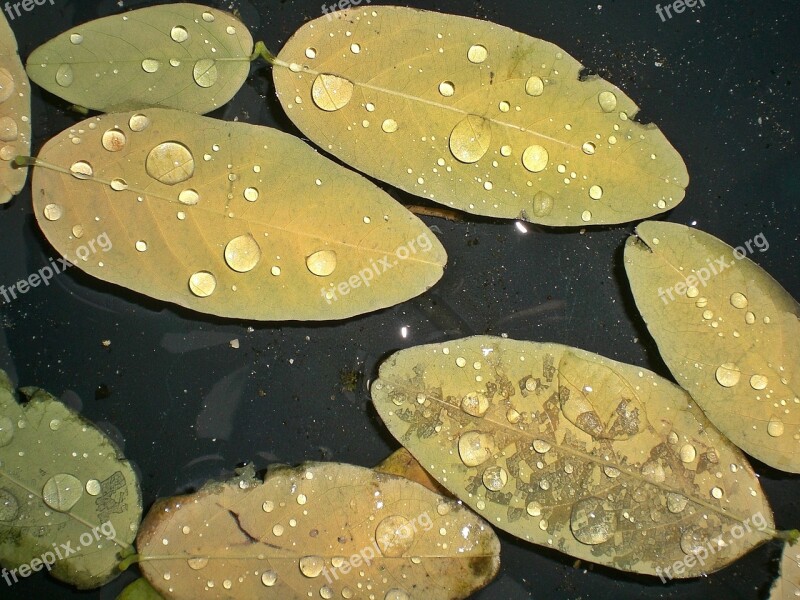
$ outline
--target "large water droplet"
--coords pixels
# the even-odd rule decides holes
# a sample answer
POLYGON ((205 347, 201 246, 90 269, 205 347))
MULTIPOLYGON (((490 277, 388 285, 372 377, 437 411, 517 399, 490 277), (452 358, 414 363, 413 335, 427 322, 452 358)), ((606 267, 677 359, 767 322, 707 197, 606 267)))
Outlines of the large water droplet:
POLYGON ((534 97, 539 96, 543 93, 544 86, 544 82, 540 77, 536 76, 531 76, 527 81, 525 86, 525 90, 527 94, 534 97))
POLYGON ((214 293, 217 284, 215 276, 211 273, 207 271, 199 271, 192 275, 189 280, 189 287, 191 292, 196 296, 202 298, 209 297, 214 293))
POLYGON ((17 140, 19 136, 19 131, 17 122, 11 116, 0 117, 0 140, 4 142, 12 142, 17 140))
POLYGON ((325 562, 323 558, 319 556, 304 556, 299 561, 299 569, 303 575, 309 578, 316 578, 321 574, 325 566, 325 562))
POLYGON ((195 162, 192 154, 185 145, 175 142, 166 142, 154 147, 147 156, 145 164, 148 175, 164 184, 173 185, 186 181, 193 176, 195 168, 195 162))
POLYGON ((570 527, 573 534, 579 542, 589 545, 596 545, 607 541, 617 530, 617 518, 615 510, 606 510, 602 499, 591 497, 576 502, 572 510, 570 521, 570 527))
POLYGON ((140 132, 147 128, 150 123, 150 119, 146 116, 142 114, 136 114, 131 117, 129 121, 129 125, 130 129, 134 132, 140 132))
POLYGON ((410 595, 402 589, 395 588, 388 590, 384 597, 384 600, 410 600, 410 595))
POLYGON ((531 145, 523 152, 522 161, 524 167, 531 172, 540 172, 546 168, 549 160, 549 153, 545 148, 539 145, 531 145))
POLYGON ((477 417, 482 417, 487 411, 489 407, 489 401, 483 393, 479 392, 471 392, 464 396, 461 402, 461 409, 468 414, 477 417))
POLYGON ((468 467, 475 467, 482 464, 491 458, 495 451, 495 447, 492 437, 485 433, 477 431, 472 431, 462 434, 459 438, 458 445, 459 455, 463 463, 468 467))
POLYGON ((57 204, 52 203, 45 206, 43 212, 45 218, 50 221, 58 221, 63 215, 63 208, 57 204))
POLYGON ((116 152, 120 151, 125 147, 126 141, 126 137, 124 133, 118 129, 109 129, 102 135, 102 144, 105 149, 111 152, 116 152))
POLYGON ((176 42, 180 43, 184 42, 189 39, 189 34, 185 27, 180 26, 176 26, 172 28, 170 35, 172 39, 176 42))
POLYGON ((335 270, 337 266, 337 256, 335 252, 331 250, 322 250, 312 254, 306 258, 306 264, 309 271, 313 274, 320 277, 326 277, 332 274, 335 270))
POLYGON ((552 196, 545 192, 540 190, 533 196, 533 214, 538 217, 543 217, 548 215, 552 212, 554 204, 554 200, 552 196))
POLYGON ((715 374, 718 383, 724 387, 733 387, 739 382, 741 374, 737 366, 732 363, 725 363, 718 367, 715 374))
POLYGON ((72 475, 62 473, 50 477, 44 485, 42 491, 42 497, 45 503, 52 508, 60 512, 67 512, 80 500, 83 495, 84 490, 83 483, 72 475))
POLYGON ((780 437, 784 432, 785 427, 782 421, 773 417, 770 420, 767 427, 768 434, 773 437, 780 437))
POLYGON ((264 586, 271 587, 275 585, 277 581, 277 572, 270 570, 263 572, 261 579, 264 586))
POLYGON ((141 64, 143 70, 148 73, 155 73, 160 67, 160 62, 155 59, 144 59, 141 64))
POLYGON ((766 376, 760 374, 756 374, 750 377, 750 384, 753 389, 758 390, 762 390, 766 388, 768 384, 768 380, 766 376))
POLYGON ((644 478, 653 483, 663 483, 667 477, 663 466, 659 460, 649 460, 642 465, 641 470, 641 474, 644 478))
POLYGON ((734 292, 730 297, 730 302, 733 307, 740 309, 745 309, 748 305, 748 301, 747 297, 743 294, 739 292, 734 292))
POLYGON ((382 124, 382 130, 386 133, 395 133, 398 129, 398 123, 393 119, 386 119, 382 124))
POLYGON ((243 195, 245 199, 249 202, 253 202, 257 201, 259 197, 259 190, 253 187, 249 187, 244 190, 243 195))
POLYGON ((603 188, 597 185, 592 185, 589 190, 589 195, 592 199, 597 200, 601 199, 603 195, 603 188))
POLYGON ((482 63, 486 60, 488 56, 488 52, 487 48, 482 45, 472 45, 469 49, 467 55, 469 61, 473 63, 478 64, 482 63))
POLYGON ((119 178, 111 179, 110 186, 114 191, 122 191, 127 190, 128 186, 127 182, 123 179, 119 178))
POLYGON ((196 62, 193 69, 193 78, 198 85, 203 88, 210 88, 218 81, 218 71, 216 61, 207 58, 205 59, 201 59, 196 62))
POLYGON ((488 120, 476 115, 468 115, 455 126, 450 135, 449 146, 453 156, 461 162, 469 164, 477 162, 486 154, 490 146, 492 134, 491 124, 488 120))
POLYGON ((74 81, 74 73, 72 67, 68 64, 61 64, 56 73, 56 80, 57 84, 63 87, 69 87, 74 81))
POLYGON ((616 109, 617 103, 617 99, 616 95, 612 92, 608 91, 602 91, 598 96, 598 101, 601 108, 604 112, 608 113, 612 112, 616 109))
POLYGON ((508 483, 508 473, 502 467, 496 466, 491 466, 484 471, 482 477, 482 481, 485 487, 491 491, 499 491, 508 483))
POLYGON ((388 517, 380 522, 377 527, 375 534, 376 542, 383 556, 390 557, 396 557, 403 556, 410 548, 413 545, 415 533, 414 526, 404 517, 398 515, 388 517))
POLYGON ((253 270, 261 260, 262 252, 260 247, 252 235, 247 234, 235 238, 230 241, 225 248, 225 260, 229 267, 236 272, 243 273, 253 270))
POLYGON ((438 89, 440 94, 445 97, 452 97, 455 92, 455 86, 453 82, 449 81, 443 81, 439 84, 438 89))
POLYGON ((667 508, 670 512, 674 514, 678 514, 682 512, 686 507, 688 503, 688 499, 684 496, 680 494, 669 492, 666 498, 667 504, 667 508))
POLYGON ((189 567, 194 570, 200 570, 204 568, 208 565, 209 560, 205 557, 195 557, 187 560, 187 562, 189 567))
POLYGON ((74 162, 70 169, 71 174, 78 179, 84 180, 89 178, 93 176, 93 169, 91 165, 87 162, 83 161, 74 162))
POLYGON ((695 447, 691 444, 685 444, 680 450, 680 457, 683 463, 690 463, 694 461, 696 457, 697 453, 695 447))
POLYGON ((0 491, 0 521, 10 521, 16 518, 19 512, 19 504, 16 498, 8 489, 2 488, 0 491))
POLYGON ((688 555, 698 554, 702 551, 706 551, 706 536, 701 531, 694 529, 688 529, 681 534, 680 547, 683 552, 688 555))
POLYGON ((312 86, 312 99, 316 106, 325 111, 330 112, 339 110, 346 106, 352 98, 354 87, 352 82, 344 78, 335 75, 327 74, 320 74, 315 79, 312 86))

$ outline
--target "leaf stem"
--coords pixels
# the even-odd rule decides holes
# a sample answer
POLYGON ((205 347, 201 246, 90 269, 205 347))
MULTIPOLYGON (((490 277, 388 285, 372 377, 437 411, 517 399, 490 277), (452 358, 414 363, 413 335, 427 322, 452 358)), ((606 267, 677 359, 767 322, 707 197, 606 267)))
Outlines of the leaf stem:
POLYGON ((135 552, 123 558, 123 560, 118 564, 118 568, 121 572, 125 571, 132 565, 140 562, 141 558, 139 554, 135 552))
POLYGON ((23 168, 27 167, 36 166, 37 162, 36 158, 34 157, 22 155, 17 155, 12 162, 12 168, 23 168))
POLYGON ((796 529, 791 530, 781 531, 776 532, 775 538, 785 541, 788 545, 792 546, 796 544, 800 538, 800 530, 796 529))
POLYGON ((271 53, 267 48, 263 41, 258 41, 255 46, 254 51, 250 58, 251 62, 255 60, 260 57, 262 58, 271 65, 276 65, 276 56, 271 53))

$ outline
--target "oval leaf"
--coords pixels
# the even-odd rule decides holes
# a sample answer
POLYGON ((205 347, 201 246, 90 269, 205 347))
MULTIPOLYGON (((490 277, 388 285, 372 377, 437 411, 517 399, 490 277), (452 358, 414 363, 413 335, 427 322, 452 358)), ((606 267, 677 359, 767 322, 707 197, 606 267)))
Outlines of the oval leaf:
POLYGON ((798 304, 772 277, 745 256, 749 253, 767 250, 767 239, 761 233, 736 250, 709 234, 677 224, 648 222, 637 226, 637 236, 629 239, 625 252, 625 265, 637 306, 657 343, 661 355, 680 385, 692 395, 711 421, 738 446, 756 458, 778 469, 800 473, 800 385, 796 377, 800 370, 800 328, 798 304))
POLYGON ((149 109, 138 113, 112 114, 90 119, 51 139, 41 151, 33 179, 35 212, 42 230, 57 250, 93 276, 205 313, 255 320, 316 320, 344 318, 396 304, 425 291, 442 276, 447 253, 421 221, 364 178, 325 159, 295 137, 265 127, 226 122, 166 109, 149 109), (75 130, 83 141, 74 145, 75 130))
POLYGON ((16 39, 3 13, 0 17, 0 204, 6 203, 23 188, 27 177, 27 169, 14 167, 11 162, 18 155, 26 155, 30 153, 31 136, 30 107, 30 93, 28 79, 19 57, 16 39))
POLYGON ((245 25, 228 13, 196 4, 175 3, 149 7, 91 21, 63 33, 33 51, 27 60, 27 70, 31 80, 50 92, 76 105, 105 112, 121 111, 147 107, 169 107, 202 114, 213 110, 228 102, 241 87, 249 74, 253 40, 245 25))
POLYGON ((56 578, 84 589, 100 586, 119 575, 120 554, 131 552, 142 509, 138 480, 130 464, 104 434, 47 393, 36 389, 20 390, 31 398, 22 407, 15 400, 13 387, 4 372, 0 371, 0 560, 7 569, 18 568, 18 574, 3 571, 7 577, 28 577, 36 559, 40 570, 43 562, 50 562, 48 569, 56 578))
POLYGON ((786 543, 784 547, 781 560, 779 577, 774 582, 770 592, 769 600, 796 600, 800 595, 800 548, 795 544, 786 543))
POLYGON ((499 569, 499 541, 487 523, 458 504, 403 478, 348 465, 312 463, 296 469, 283 468, 269 473, 263 482, 242 480, 208 486, 196 494, 159 501, 146 517, 137 539, 142 572, 162 595, 178 600, 204 597, 297 599, 361 597, 366 589, 374 598, 404 600, 411 598, 448 599, 465 598, 488 583, 499 569))
POLYGON ((441 484, 493 524, 525 540, 555 548, 578 558, 633 572, 655 574, 667 578, 696 576, 719 569, 774 535, 771 512, 758 481, 745 457, 710 424, 684 391, 651 372, 563 346, 480 336, 400 351, 384 362, 372 390, 373 402, 391 432, 441 484))
POLYGON ((643 218, 672 208, 682 200, 689 178, 680 156, 656 127, 632 121, 639 108, 620 89, 595 76, 579 78, 584 66, 555 45, 486 21, 401 7, 379 6, 333 12, 300 28, 281 50, 274 68, 276 91, 289 117, 312 140, 353 167, 414 194, 472 213, 559 226, 616 223, 643 218))

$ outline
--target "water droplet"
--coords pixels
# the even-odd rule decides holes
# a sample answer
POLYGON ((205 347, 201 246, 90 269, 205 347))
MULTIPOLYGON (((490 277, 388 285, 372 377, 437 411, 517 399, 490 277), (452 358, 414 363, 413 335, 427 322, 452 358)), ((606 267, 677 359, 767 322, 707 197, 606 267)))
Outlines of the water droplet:
POLYGON ((570 519, 570 528, 576 539, 583 544, 592 545, 600 544, 610 539, 617 529, 617 518, 615 510, 606 510, 602 499, 591 497, 576 502, 573 507, 570 519))
POLYGON ((178 199, 179 202, 185 205, 189 205, 190 206, 198 204, 200 197, 199 193, 193 189, 185 189, 179 194, 178 199))
POLYGON ((226 29, 226 33, 230 35, 234 35, 236 34, 236 30, 235 27, 231 26, 228 26, 226 29))
POLYGON ((592 199, 597 200, 601 199, 603 194, 603 189, 597 185, 592 185, 589 190, 589 194, 592 199))
POLYGON ((143 70, 148 73, 154 73, 159 70, 160 65, 159 61, 154 59, 144 59, 141 64, 143 70))
POLYGON ((523 166, 529 171, 536 173, 545 169, 549 160, 549 153, 545 148, 539 145, 531 145, 523 151, 522 160, 523 166))
POLYGON ((193 155, 185 145, 175 142, 165 142, 155 147, 148 155, 145 162, 146 170, 149 176, 167 185, 174 185, 190 179, 194 175, 195 165, 193 155))
POLYGON ((205 58, 207 59, 201 59, 196 62, 193 69, 193 77, 196 83, 203 88, 210 88, 217 82, 218 76, 218 71, 215 60, 205 58))
POLYGON ((537 517, 541 516, 543 507, 540 503, 535 501, 532 501, 527 504, 526 510, 529 515, 533 517, 537 517))
POLYGON ((690 463, 694 461, 696 457, 697 453, 694 446, 690 444, 685 444, 680 450, 680 456, 681 460, 685 463, 690 463))
POLYGON ((56 73, 56 81, 60 86, 65 87, 69 87, 74 81, 74 73, 72 67, 68 64, 61 64, 56 73))
POLYGON ((136 114, 131 117, 129 121, 129 125, 130 129, 134 132, 140 132, 147 128, 150 123, 150 119, 146 116, 142 114, 136 114))
POLYGON ((548 215, 552 212, 554 204, 554 200, 552 196, 545 192, 540 190, 534 195, 533 202, 533 211, 535 216, 539 217, 543 217, 548 215))
POLYGON ((438 89, 440 94, 445 97, 452 97, 455 92, 455 84, 451 81, 443 81, 439 84, 438 89))
POLYGON ((406 518, 397 515, 388 517, 379 523, 376 529, 375 536, 378 546, 383 556, 392 558, 402 556, 408 551, 413 544, 414 540, 415 528, 406 518))
POLYGON ((211 273, 207 271, 199 271, 192 275, 189 280, 189 288, 194 295, 200 298, 205 298, 210 296, 214 293, 217 284, 216 277, 211 273))
POLYGON ((536 76, 531 76, 527 81, 525 86, 525 90, 528 95, 536 97, 542 95, 544 87, 544 82, 540 77, 536 76))
POLYGON ((387 133, 395 133, 398 129, 398 123, 393 119, 386 119, 382 124, 382 130, 387 133))
POLYGON ((63 209, 60 205, 56 204, 49 204, 44 207, 43 213, 45 218, 50 221, 56 221, 60 219, 63 215, 63 209))
POLYGON ((346 106, 352 98, 354 87, 352 82, 344 78, 335 75, 327 74, 320 74, 315 79, 312 86, 312 99, 316 106, 325 111, 330 112, 339 110, 346 106))
POLYGON ((303 575, 309 578, 315 578, 319 576, 325 566, 325 562, 323 558, 319 556, 304 556, 299 561, 299 569, 303 575))
POLYGON ((487 59, 488 55, 488 51, 485 46, 479 45, 472 45, 469 49, 467 55, 469 61, 473 63, 478 64, 483 63, 487 59))
POLYGON ((536 452, 543 454, 547 453, 551 448, 551 444, 544 440, 537 439, 533 441, 533 447, 536 452))
POLYGON ((312 59, 316 58, 317 52, 315 48, 311 47, 310 47, 306 49, 305 54, 307 58, 312 59))
POLYGON ((243 195, 245 199, 250 202, 254 202, 258 200, 259 196, 259 191, 253 187, 249 187, 244 190, 243 195))
POLYGON ((724 494, 722 489, 718 487, 713 487, 710 492, 712 497, 716 499, 720 499, 722 498, 724 494))
POLYGON ((126 137, 124 133, 118 129, 109 129, 102 135, 102 144, 105 149, 111 152, 116 152, 120 151, 125 147, 126 141, 126 137))
POLYGON ((102 491, 102 487, 101 482, 95 479, 91 479, 86 482, 85 488, 87 493, 92 496, 99 496, 102 491))
POLYGON ((78 502, 83 495, 83 484, 73 475, 61 473, 50 477, 44 485, 42 491, 42 497, 44 502, 53 509, 60 512, 67 512, 78 502))
POLYGON ((78 45, 82 43, 84 39, 82 35, 77 33, 74 33, 70 35, 70 42, 75 45, 78 45))
POLYGON ((499 491, 508 483, 508 474, 502 467, 496 466, 490 466, 483 472, 482 479, 483 483, 486 488, 492 491, 499 491))
POLYGON ((306 258, 306 264, 309 271, 313 274, 320 277, 326 277, 332 274, 335 270, 337 266, 337 256, 335 252, 331 250, 322 250, 312 254, 306 258))
POLYGON ((598 101, 602 111, 608 113, 612 112, 616 109, 617 103, 617 99, 616 95, 612 92, 608 91, 602 91, 598 96, 598 101))
POLYGON ((747 324, 754 324, 756 319, 754 313, 748 311, 745 316, 745 320, 747 324))
POLYGON ((187 41, 189 38, 189 32, 184 27, 180 26, 176 26, 172 28, 170 35, 172 39, 176 42, 181 43, 187 41))
POLYGON ((479 392, 471 392, 464 396, 461 402, 461 409, 468 414, 477 417, 482 417, 487 411, 489 407, 489 401, 483 393, 479 392))
POLYGON ((261 579, 264 586, 271 587, 275 585, 277 581, 277 572, 270 570, 263 572, 261 579))
POLYGON ((277 537, 279 537, 283 535, 285 531, 285 529, 283 525, 279 524, 275 524, 272 529, 272 533, 277 537))
POLYGON ((384 597, 384 600, 410 600, 409 594, 403 590, 395 588, 388 590, 384 597))
POLYGON ((477 431, 470 431, 463 434, 459 437, 458 445, 459 455, 463 463, 468 467, 475 467, 480 465, 487 461, 492 456, 495 451, 495 447, 492 437, 485 433, 477 431))
POLYGON ((14 436, 14 425, 11 419, 5 416, 0 416, 0 447, 3 447, 11 443, 14 436))
POLYGON ((324 600, 331 600, 334 596, 334 592, 332 588, 324 584, 320 589, 319 593, 321 598, 324 600))
POLYGON ((206 22, 214 22, 215 18, 213 14, 209 12, 204 12, 202 16, 203 20, 206 22))
POLYGON ((252 235, 246 234, 232 239, 227 245, 224 253, 226 262, 231 269, 237 272, 242 273, 251 271, 257 266, 260 261, 262 256, 262 252, 260 247, 252 235))
POLYGON ((770 420, 767 427, 767 431, 770 436, 775 437, 780 437, 784 432, 784 425, 782 421, 773 417, 770 420))
POLYGON ((750 384, 753 389, 758 390, 762 390, 766 388, 768 384, 768 380, 766 376, 758 374, 756 374, 750 377, 750 384))
POLYGON ((687 290, 685 295, 689 298, 695 298, 700 295, 699 294, 699 290, 698 288, 694 286, 690 286, 687 290))
MULTIPOLYGON (((4 142, 12 142, 18 139, 19 135, 19 131, 17 123, 11 116, 2 116, 0 119, 0 140, 4 142)), ((0 85, 2 85, 2 81, 0 81, 0 85)))
POLYGON ((274 503, 271 501, 265 501, 262 505, 262 510, 267 513, 271 513, 274 509, 274 503))
POLYGON ((663 483, 666 478, 666 473, 660 461, 656 460, 649 460, 642 465, 641 470, 641 474, 644 478, 653 483, 663 483))
POLYGON ((453 156, 461 162, 468 164, 474 163, 481 159, 487 152, 491 143, 492 131, 490 121, 476 115, 468 115, 455 126, 450 135, 449 146, 453 156))
POLYGON ((271 269, 271 274, 276 277, 280 276, 282 271, 280 267, 278 266, 273 266, 271 269))
POLYGON ((725 363, 718 367, 715 374, 718 383, 724 387, 733 387, 739 382, 741 374, 737 366, 732 363, 725 363))
POLYGON ((512 154, 512 150, 511 146, 507 145, 503 145, 500 150, 500 154, 505 157, 507 157, 511 155, 512 154))
POLYGON ((596 149, 596 145, 592 142, 586 142, 582 145, 582 149, 584 153, 588 155, 592 155, 595 153, 596 149))
POLYGON ((110 185, 111 189, 115 191, 122 191, 127 190, 128 186, 127 182, 123 179, 119 178, 114 178, 116 179, 111 180, 110 185))
POLYGON ((146 242, 142 240, 140 240, 136 242, 135 247, 137 251, 142 252, 146 252, 148 248, 148 246, 146 242))
POLYGON ((592 217, 592 213, 590 211, 586 210, 582 212, 581 217, 582 221, 587 222, 591 221, 592 217))
POLYGON ((498 108, 501 112, 505 113, 509 112, 510 108, 510 104, 506 101, 502 101, 498 104, 498 108))
POLYGON ((0 521, 11 521, 16 518, 19 512, 19 504, 16 498, 8 489, 0 488, 0 521))
POLYGON ((731 305, 738 309, 745 309, 748 305, 748 301, 747 297, 743 294, 739 292, 734 292, 730 297, 730 301, 731 305))
POLYGON ((669 492, 666 498, 667 504, 667 508, 670 512, 674 514, 678 514, 682 512, 686 507, 688 503, 688 499, 684 496, 680 494, 669 492))

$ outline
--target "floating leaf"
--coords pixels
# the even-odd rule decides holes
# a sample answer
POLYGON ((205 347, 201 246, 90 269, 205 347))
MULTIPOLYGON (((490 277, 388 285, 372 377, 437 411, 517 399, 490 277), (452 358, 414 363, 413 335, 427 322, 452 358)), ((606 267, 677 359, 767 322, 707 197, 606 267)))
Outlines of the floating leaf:
POLYGON ((367 589, 372 597, 391 600, 464 598, 493 579, 499 567, 499 542, 489 525, 460 505, 407 480, 348 465, 313 463, 294 469, 282 468, 269 473, 263 483, 241 479, 225 484, 210 485, 196 494, 159 501, 147 515, 137 539, 142 571, 156 589, 169 598, 194 600, 201 597, 298 599, 362 597, 367 589))
POLYGON ((400 476, 415 482, 443 496, 451 496, 450 492, 442 486, 425 470, 408 450, 404 448, 400 448, 375 467, 376 472, 400 476))
POLYGON ((142 508, 137 478, 131 466, 109 439, 94 427, 47 393, 33 388, 20 390, 31 398, 25 405, 19 405, 14 397, 14 389, 4 372, 0 371, 0 560, 13 577, 27 577, 33 571, 48 570, 59 579, 82 588, 95 588, 118 576, 119 554, 131 551, 142 508))
POLYGON ((274 65, 274 80, 280 101, 295 124, 317 144, 357 169, 414 194, 472 213, 561 226, 626 222, 671 209, 682 200, 689 178, 681 158, 657 128, 632 121, 639 108, 620 89, 594 75, 581 79, 582 65, 555 45, 485 21, 401 7, 379 6, 333 12, 304 25, 286 44, 274 65))
POLYGON ((93 276, 205 313, 255 320, 311 320, 338 319, 390 306, 426 291, 441 277, 447 254, 431 231, 417 218, 370 182, 320 156, 297 138, 272 129, 241 123, 231 123, 167 109, 151 109, 138 112, 105 115, 82 122, 48 142, 40 153, 33 179, 35 212, 42 230, 57 250, 93 276), (72 143, 78 134, 83 143, 72 143))
POLYGON ((495 525, 523 539, 560 550, 575 557, 629 571, 673 577, 691 577, 719 569, 774 535, 771 511, 755 475, 742 453, 712 426, 683 390, 651 372, 563 346, 480 336, 399 351, 383 364, 371 392, 377 409, 391 432, 441 484, 495 525))
POLYGON ((800 595, 800 546, 786 543, 783 551, 780 568, 780 574, 774 583, 771 589, 769 600, 796 600, 800 595))
POLYGON ((117 596, 116 600, 163 600, 164 597, 159 594, 150 584, 146 578, 139 578, 127 586, 125 588, 119 596, 117 596))
POLYGON ((63 33, 33 51, 27 62, 27 70, 31 80, 52 93, 76 105, 107 112, 149 107, 167 107, 198 113, 209 112, 228 102, 241 87, 249 74, 253 40, 245 25, 228 13, 197 4, 173 3, 144 8, 88 22, 63 33))
POLYGON ((625 252, 625 265, 637 305, 659 347, 660 353, 676 379, 694 398, 712 422, 740 448, 769 465, 786 471, 800 472, 800 384, 797 379, 800 368, 800 328, 798 304, 773 278, 745 256, 758 250, 765 251, 769 245, 762 233, 735 249, 706 233, 677 224, 648 222, 637 226, 637 236, 629 239, 625 252))
POLYGON ((4 15, 0 15, 0 204, 7 202, 23 189, 27 175, 27 169, 13 168, 11 161, 18 155, 30 154, 30 142, 31 132, 30 117, 31 111, 28 79, 19 57, 16 39, 4 15))

